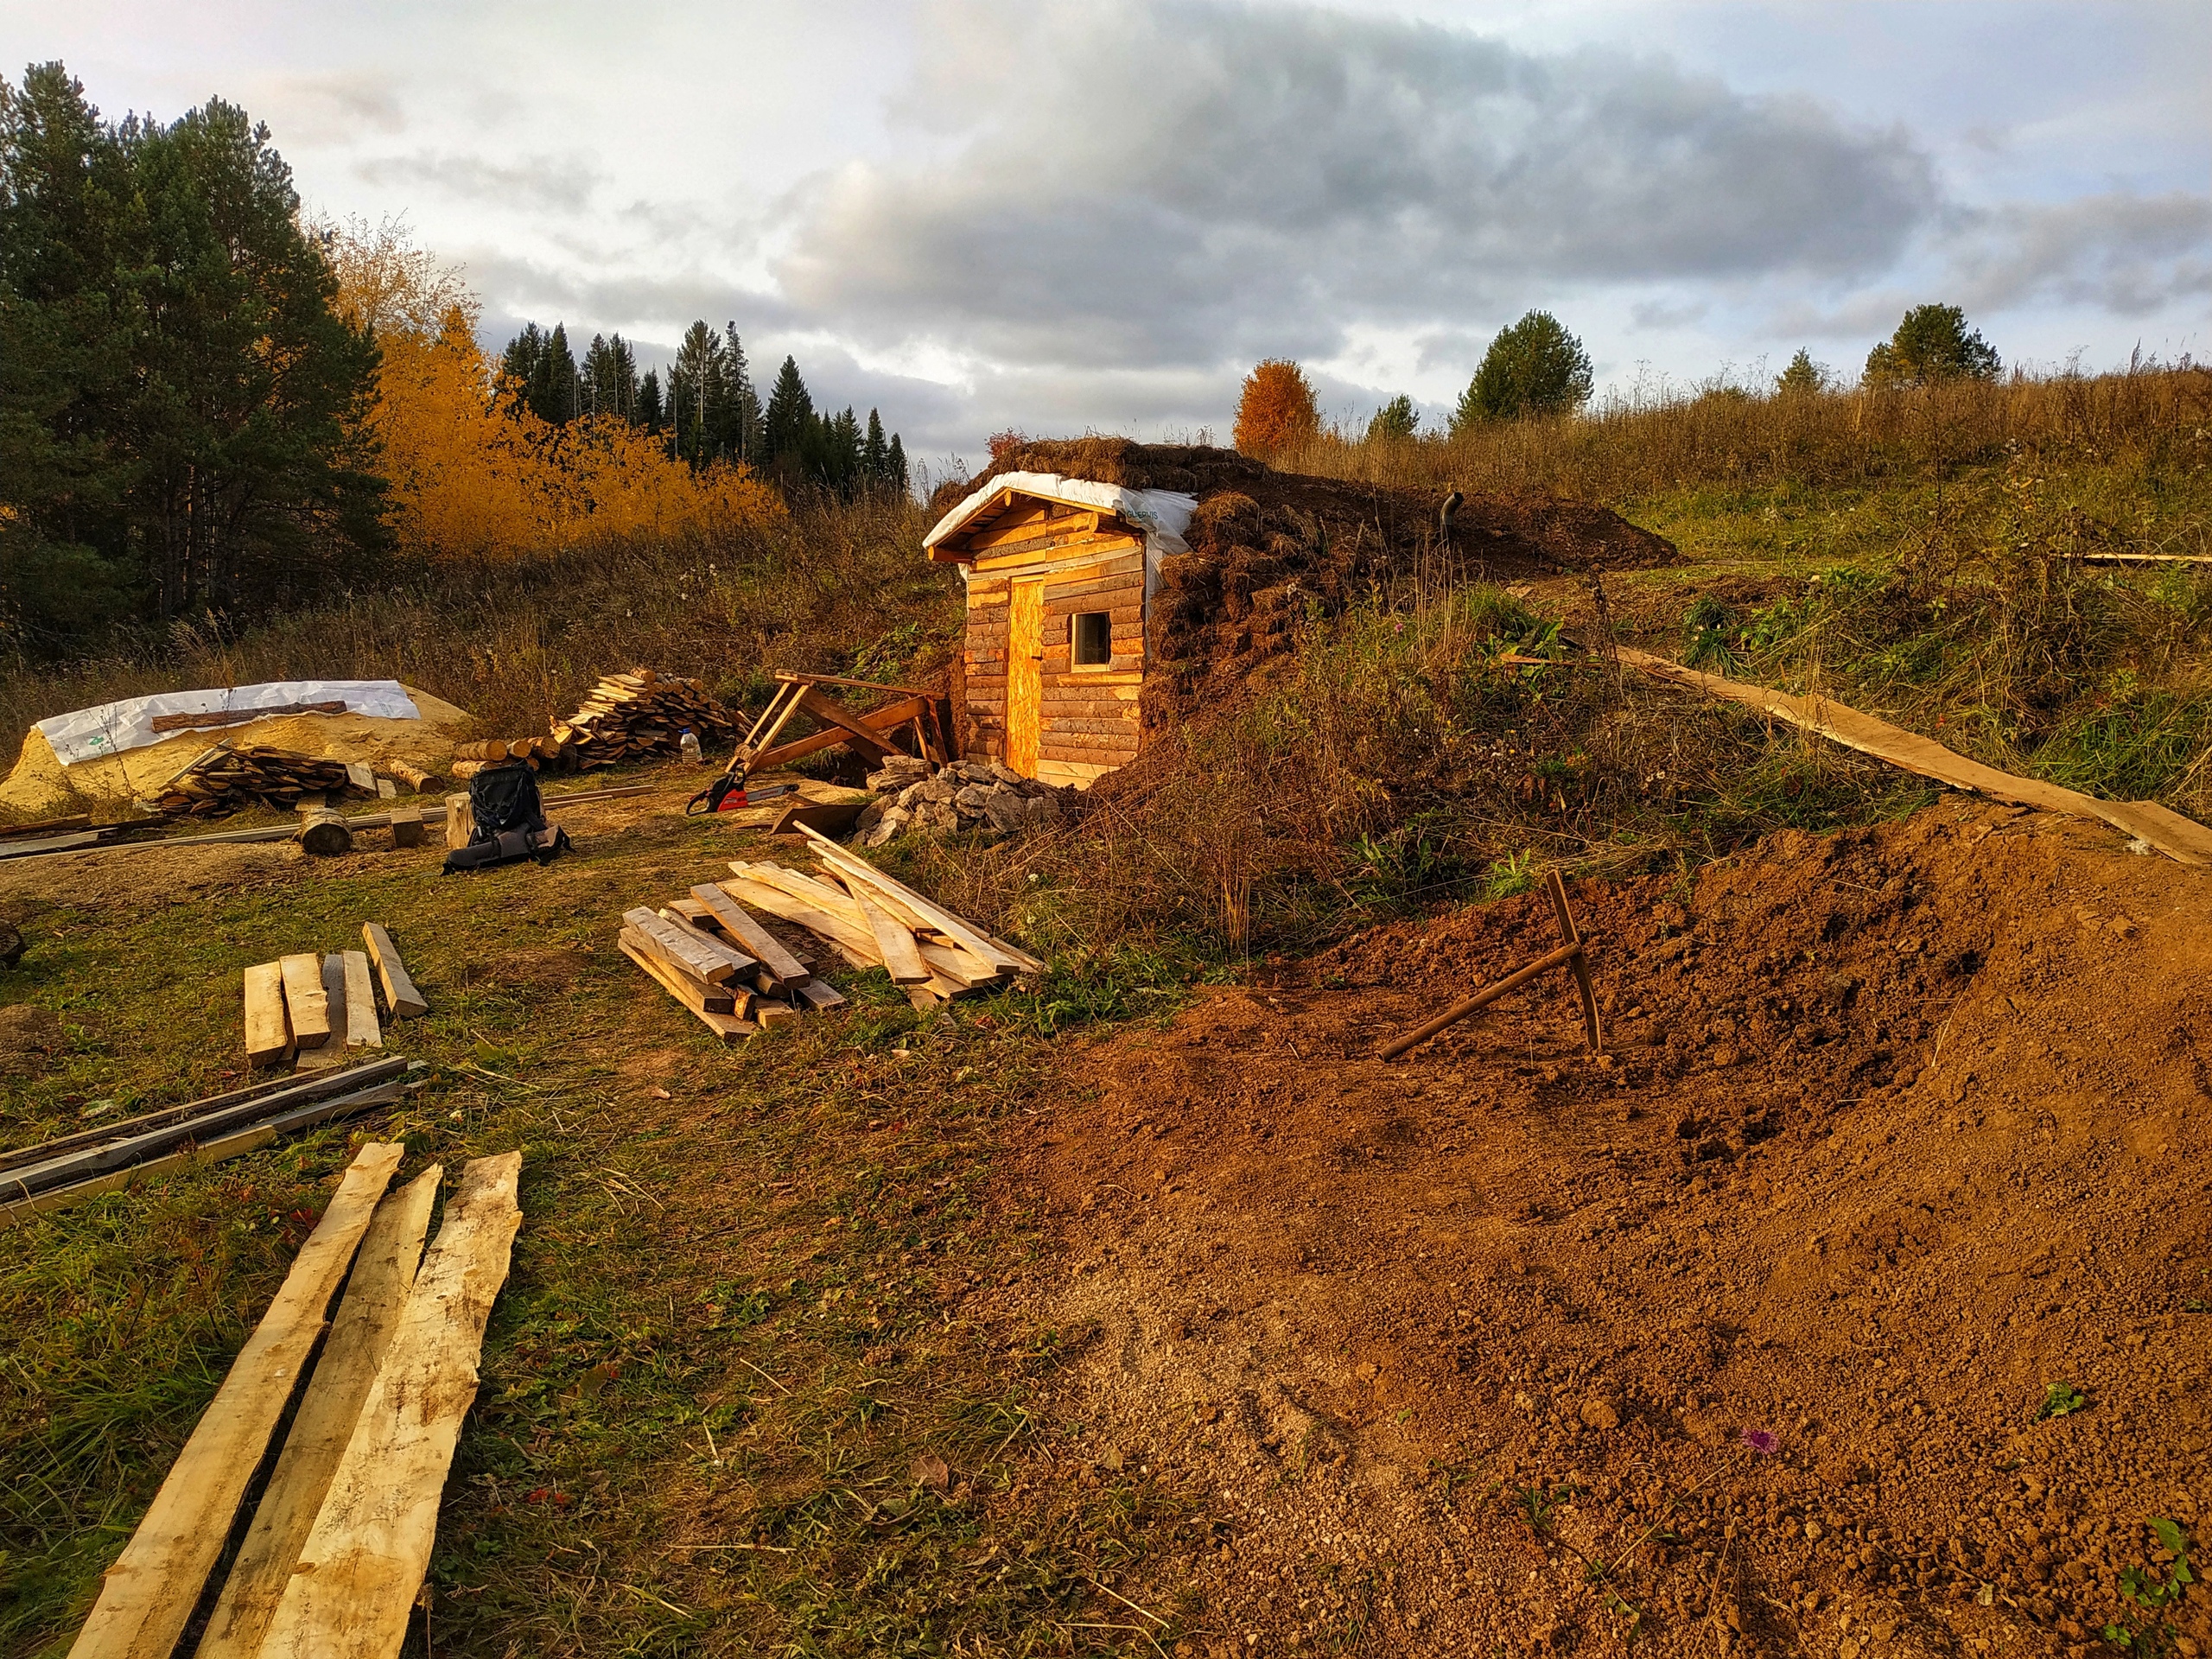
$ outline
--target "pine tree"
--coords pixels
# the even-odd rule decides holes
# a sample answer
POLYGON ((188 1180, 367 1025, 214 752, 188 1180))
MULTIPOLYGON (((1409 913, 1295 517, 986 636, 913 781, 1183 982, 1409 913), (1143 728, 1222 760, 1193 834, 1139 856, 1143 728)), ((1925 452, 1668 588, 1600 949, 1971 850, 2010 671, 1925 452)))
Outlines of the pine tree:
POLYGON ((893 433, 890 438, 887 461, 887 480, 891 486, 902 496, 911 492, 906 460, 899 434, 893 433))
POLYGON ((882 492, 888 484, 889 450, 878 410, 872 408, 868 418, 861 456, 860 474, 863 486, 870 493, 882 492))
POLYGON ((639 386, 632 352, 618 333, 610 340, 595 334, 587 353, 582 372, 582 411, 588 416, 603 416, 635 423, 639 386))
POLYGON ((1920 385, 1955 378, 1995 379, 2002 369, 1999 355, 1977 330, 1969 327, 1961 308, 1932 303, 1912 308, 1904 315, 1891 340, 1872 347, 1863 372, 1870 385, 1920 385))
POLYGON ((1401 394, 1376 411, 1366 429, 1365 441, 1370 443, 1411 441, 1418 435, 1418 418, 1409 395, 1401 394))
POLYGON ((1580 341, 1548 312, 1531 311, 1497 334, 1456 409, 1450 425, 1454 436, 1487 423, 1570 412, 1589 399, 1593 387, 1592 363, 1580 341))
POLYGON ((761 423, 761 462, 791 480, 804 477, 811 471, 810 451, 816 446, 815 419, 811 398, 792 358, 787 355, 772 389, 761 423))
POLYGON ((530 406, 530 390, 537 374, 539 359, 545 353, 548 340, 534 322, 531 322, 506 346, 500 359, 499 373, 508 390, 510 413, 530 406))
POLYGON ((727 348, 725 364, 727 454, 734 460, 757 462, 762 414, 760 401, 750 378, 748 362, 733 320, 726 330, 727 348))

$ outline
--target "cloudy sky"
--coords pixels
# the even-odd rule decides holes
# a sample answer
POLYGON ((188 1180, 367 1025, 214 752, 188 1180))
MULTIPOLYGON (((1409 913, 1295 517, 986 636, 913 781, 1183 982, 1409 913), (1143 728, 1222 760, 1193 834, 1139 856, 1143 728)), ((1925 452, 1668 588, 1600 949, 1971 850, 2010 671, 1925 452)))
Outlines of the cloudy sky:
POLYGON ((1313 372, 1329 414, 1355 419, 1400 391, 1440 416, 1498 327, 1534 306, 1553 309, 1586 340, 1603 385, 1624 391, 1775 372, 1798 346, 1849 372, 1913 302, 1962 303, 2009 363, 2114 365, 2134 350, 2212 356, 2212 4, 2176 3, 1673 3, 1664 0, 1343 0, 1331 7, 1203 0, 628 4, 418 0, 337 5, 308 0, 0 0, 0 73, 60 57, 106 113, 174 114, 219 93, 268 121, 312 211, 407 220, 419 241, 466 270, 496 346, 524 319, 626 334, 656 361, 694 316, 735 322, 760 378, 794 353, 821 403, 877 405, 919 459, 976 458, 991 430, 1226 435, 1241 372, 1260 356, 1294 355, 1313 372))

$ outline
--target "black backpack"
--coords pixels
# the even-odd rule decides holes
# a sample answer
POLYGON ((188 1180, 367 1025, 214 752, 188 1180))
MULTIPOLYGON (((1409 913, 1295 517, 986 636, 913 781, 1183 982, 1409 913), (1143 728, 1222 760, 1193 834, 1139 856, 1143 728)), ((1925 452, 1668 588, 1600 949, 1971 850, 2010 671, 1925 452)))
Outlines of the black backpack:
POLYGON ((470 779, 469 795, 474 826, 468 846, 448 852, 443 867, 446 873, 464 872, 533 858, 543 865, 571 845, 564 830, 548 827, 534 770, 525 764, 518 763, 480 770, 470 779))

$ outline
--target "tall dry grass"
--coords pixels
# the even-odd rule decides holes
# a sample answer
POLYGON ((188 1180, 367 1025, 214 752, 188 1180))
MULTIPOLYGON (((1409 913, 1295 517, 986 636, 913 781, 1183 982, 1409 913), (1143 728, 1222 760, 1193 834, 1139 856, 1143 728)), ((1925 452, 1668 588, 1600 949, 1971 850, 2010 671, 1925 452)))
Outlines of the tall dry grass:
POLYGON ((396 677, 472 711, 489 733, 536 732, 571 709, 600 673, 638 664, 702 678, 728 702, 758 704, 779 667, 894 679, 939 664, 962 613, 957 581, 920 557, 921 509, 908 499, 800 500, 787 517, 702 527, 671 537, 619 537, 536 559, 419 566, 380 591, 352 594, 233 632, 214 617, 178 622, 167 636, 109 657, 56 666, 17 660, 0 665, 0 751, 11 765, 26 729, 39 718, 113 699, 163 690, 297 678, 396 677))
POLYGON ((1994 464, 2023 452, 2050 459, 2135 460, 2152 468, 2203 463, 2212 412, 2212 369, 2142 363, 2120 373, 1951 382, 1921 387, 1774 396, 1723 384, 1680 392, 1634 391, 1610 397, 1579 415, 1478 427, 1458 437, 1369 442, 1344 431, 1320 434, 1274 458, 1279 468, 1424 490, 1554 493, 1615 506, 1700 486, 1866 486, 1920 478, 1935 470, 1994 464))

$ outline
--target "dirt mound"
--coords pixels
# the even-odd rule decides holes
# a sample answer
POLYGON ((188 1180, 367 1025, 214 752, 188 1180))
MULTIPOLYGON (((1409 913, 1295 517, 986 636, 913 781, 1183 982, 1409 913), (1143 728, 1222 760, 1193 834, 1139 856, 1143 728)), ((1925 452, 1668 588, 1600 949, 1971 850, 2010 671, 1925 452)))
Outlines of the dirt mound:
POLYGON ((1143 696, 1147 726, 1158 731, 1192 709, 1208 689, 1232 683, 1289 648, 1298 623, 1313 613, 1334 614, 1375 582, 1423 569, 1440 578, 1505 581, 1562 573, 1646 567, 1675 560, 1673 545, 1601 507, 1546 498, 1468 497, 1455 510, 1448 548, 1440 541, 1440 498, 1356 481, 1278 472, 1233 451, 1198 446, 1143 445, 1122 437, 1027 442, 1007 451, 978 478, 945 481, 931 498, 931 512, 939 518, 983 482, 1009 471, 1053 473, 1134 488, 1174 490, 1198 497, 1198 505, 1185 536, 1191 552, 1164 560, 1149 624, 1153 674, 1143 696))
POLYGON ((434 772, 443 771, 457 740, 467 731, 474 719, 467 712, 415 688, 405 688, 422 715, 418 720, 391 720, 353 714, 284 716, 225 728, 180 733, 139 748, 65 767, 37 730, 27 732, 17 762, 0 789, 0 804, 35 813, 69 800, 125 800, 153 791, 219 740, 237 747, 268 747, 375 766, 399 760, 434 772))
POLYGON ((1390 1653, 1524 1651, 1634 1637, 1656 1652, 2084 1652, 2107 1622, 2212 1643, 2202 1593, 2155 1616, 2122 1592, 2123 1569, 2163 1577, 2152 1516, 2196 1529, 2212 1516, 2207 1374, 2212 1357, 2212 1185, 2196 1153, 2212 1116, 2212 884, 2056 820, 1955 804, 1872 833, 1777 838, 1679 885, 1656 879, 1577 887, 1617 1051, 1588 1057, 1567 982, 1546 982, 1389 1066, 1370 1058, 1385 1037, 1554 943, 1546 906, 1529 897, 1369 933, 1270 988, 1215 994, 1166 1030, 1118 1035, 1075 1068, 1085 1084, 1041 1120, 1008 1200, 1046 1203, 1067 1236, 1077 1274, 1029 1316, 1091 1337, 1071 1370, 1062 1414, 1096 1423, 1103 1447, 1218 1497, 1236 1534, 1192 1570, 1211 1609, 1211 1651, 1320 1649, 1361 1635, 1390 1653))

